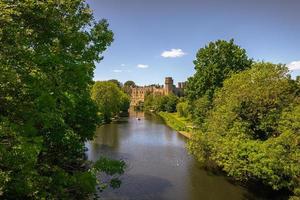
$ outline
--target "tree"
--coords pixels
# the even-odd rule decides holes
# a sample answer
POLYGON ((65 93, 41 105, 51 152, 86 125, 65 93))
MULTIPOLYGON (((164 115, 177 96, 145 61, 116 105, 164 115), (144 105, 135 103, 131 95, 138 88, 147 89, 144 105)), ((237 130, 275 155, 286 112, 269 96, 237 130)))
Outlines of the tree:
POLYGON ((194 124, 199 126, 203 126, 202 125, 207 117, 211 108, 212 108, 212 104, 211 99, 207 96, 209 95, 205 95, 200 98, 196 100, 191 102, 188 107, 189 113, 191 114, 193 121, 194 124))
POLYGON ((95 174, 98 169, 92 169, 94 164, 87 162, 84 158, 84 142, 93 138, 94 132, 99 120, 96 106, 90 98, 90 91, 95 63, 102 60, 101 54, 113 42, 113 34, 105 20, 95 21, 91 10, 84 0, 47 1, 18 0, 14 1, 1 1, 0 6, 0 95, 0 197, 6 199, 84 199, 94 192, 97 184, 95 174))
POLYGON ((215 90, 223 86, 223 81, 234 73, 239 72, 248 68, 251 66, 252 60, 247 57, 246 51, 235 44, 233 38, 229 42, 224 40, 219 40, 215 42, 211 42, 206 46, 198 51, 194 62, 196 73, 188 79, 187 89, 186 87, 185 93, 190 101, 193 101, 205 95, 207 95, 209 99, 212 99, 215 90))
POLYGON ((167 100, 165 100, 166 103, 164 105, 164 111, 172 113, 172 112, 176 112, 176 106, 178 102, 178 100, 179 100, 177 96, 173 94, 169 94, 171 95, 165 96, 163 97, 167 100))
POLYGON ((131 87, 132 85, 132 87, 136 86, 135 82, 131 80, 129 80, 125 82, 124 85, 125 86, 131 87))
POLYGON ((154 110, 154 98, 155 98, 153 94, 147 94, 146 93, 145 98, 143 106, 143 110, 145 111, 154 110))
POLYGON ((102 116, 105 123, 110 122, 112 117, 119 114, 121 110, 122 111, 127 111, 129 107, 130 101, 128 95, 123 92, 116 84, 110 81, 97 81, 93 86, 91 92, 92 98, 96 103, 101 116, 102 116))
POLYGON ((136 86, 135 82, 130 80, 128 81, 127 81, 124 83, 123 90, 126 94, 131 95, 132 89, 131 88, 136 86))
POLYGON ((111 82, 115 84, 120 88, 122 87, 122 83, 115 79, 111 79, 107 81, 110 82, 111 82))
POLYGON ((120 103, 121 97, 120 92, 118 86, 114 83, 110 81, 97 81, 92 88, 92 98, 96 103, 98 107, 99 111, 103 117, 104 122, 110 122, 112 117, 118 113, 120 106, 119 101, 120 103))
POLYGON ((187 101, 182 101, 184 102, 180 102, 176 105, 176 109, 177 111, 179 116, 182 117, 188 117, 188 112, 189 114, 188 109, 188 105, 187 101))
POLYGON ((130 106, 130 99, 129 95, 125 93, 122 91, 121 92, 121 97, 120 102, 121 100, 120 105, 120 111, 123 112, 128 112, 128 110, 130 106))
POLYGON ((201 130, 196 134, 194 134, 189 144, 189 150, 201 161, 212 161, 220 167, 230 175, 239 180, 245 181, 250 180, 259 180, 271 186, 276 189, 286 188, 292 190, 299 187, 300 168, 299 163, 300 148, 299 150, 300 129, 298 109, 300 104, 299 98, 296 94, 295 88, 290 79, 287 68, 281 65, 277 65, 269 63, 256 63, 252 68, 231 76, 230 78, 224 81, 224 86, 216 92, 213 103, 213 107, 210 111, 201 130))

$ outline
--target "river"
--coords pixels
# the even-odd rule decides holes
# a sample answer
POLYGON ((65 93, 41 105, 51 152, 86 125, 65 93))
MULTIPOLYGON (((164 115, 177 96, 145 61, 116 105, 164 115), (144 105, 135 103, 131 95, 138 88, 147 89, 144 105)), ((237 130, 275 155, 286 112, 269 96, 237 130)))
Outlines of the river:
POLYGON ((231 200, 254 199, 261 199, 248 189, 235 184, 226 177, 202 169, 193 157, 188 154, 185 147, 186 143, 186 138, 180 134, 166 126, 159 116, 151 115, 145 115, 142 113, 136 113, 132 112, 129 118, 125 118, 121 121, 99 127, 97 130, 95 139, 86 145, 88 149, 87 155, 90 160, 96 160, 101 156, 105 155, 113 158, 125 160, 128 165, 125 174, 121 176, 122 182, 121 188, 115 189, 108 189, 101 193, 102 199, 117 200, 218 200, 231 200), (138 116, 142 120, 136 120, 138 116))

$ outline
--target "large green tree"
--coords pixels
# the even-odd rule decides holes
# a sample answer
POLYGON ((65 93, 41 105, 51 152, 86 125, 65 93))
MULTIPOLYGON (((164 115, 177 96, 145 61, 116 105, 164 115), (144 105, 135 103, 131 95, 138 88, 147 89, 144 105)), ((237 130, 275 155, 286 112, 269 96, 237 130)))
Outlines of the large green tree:
POLYGON ((108 28, 108 24, 105 20, 95 21, 91 10, 84 0, 67 0, 63 1, 51 0, 47 1, 35 0, 1 0, 0 5, 0 133, 0 197, 6 199, 83 199, 95 190, 96 181, 93 170, 87 170, 89 166, 84 158, 84 142, 93 138, 95 128, 99 120, 96 107, 90 97, 90 91, 95 63, 102 59, 101 53, 109 46, 113 39, 113 33, 108 28))
POLYGON ((213 103, 213 107, 205 121, 201 131, 194 134, 189 144, 190 151, 201 161, 212 161, 220 167, 230 175, 239 180, 245 181, 249 180, 258 180, 273 187, 275 189, 287 188, 296 191, 300 183, 300 151, 299 144, 300 138, 299 109, 300 103, 294 83, 290 78, 285 67, 281 65, 276 65, 269 63, 257 63, 250 69, 234 75, 224 82, 224 87, 217 91, 213 103))
POLYGON ((250 67, 252 60, 247 57, 246 51, 234 43, 233 39, 229 40, 231 41, 220 40, 213 42, 211 42, 203 48, 202 48, 197 52, 196 59, 194 62, 196 73, 191 77, 188 80, 187 88, 185 89, 185 93, 189 99, 193 101, 206 95, 207 95, 210 100, 213 96, 215 90, 223 85, 223 81, 230 76, 235 73, 241 71, 250 67))
POLYGON ((122 91, 116 84, 110 81, 97 81, 93 86, 91 92, 92 99, 96 102, 97 106, 98 106, 99 114, 103 119, 105 123, 110 122, 112 117, 119 114, 121 110, 122 111, 127 111, 129 107, 130 99, 129 101, 129 96, 122 91))

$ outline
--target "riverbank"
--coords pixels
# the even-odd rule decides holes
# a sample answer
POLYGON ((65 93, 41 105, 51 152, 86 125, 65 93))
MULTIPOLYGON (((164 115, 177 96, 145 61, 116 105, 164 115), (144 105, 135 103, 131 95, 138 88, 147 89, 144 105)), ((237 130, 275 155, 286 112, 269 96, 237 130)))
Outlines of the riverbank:
POLYGON ((158 115, 161 116, 167 125, 178 132, 184 136, 188 138, 191 138, 193 130, 193 125, 189 122, 187 118, 181 117, 176 113, 159 112, 158 115))

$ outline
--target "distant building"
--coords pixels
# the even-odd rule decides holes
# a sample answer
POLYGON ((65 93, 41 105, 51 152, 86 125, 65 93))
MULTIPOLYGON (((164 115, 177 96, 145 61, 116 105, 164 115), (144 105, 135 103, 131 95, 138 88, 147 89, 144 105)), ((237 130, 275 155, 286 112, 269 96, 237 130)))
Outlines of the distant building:
POLYGON ((184 92, 184 89, 186 85, 186 82, 178 82, 178 84, 177 88, 174 84, 172 77, 166 77, 165 80, 165 85, 158 85, 142 86, 144 87, 138 86, 132 87, 131 98, 131 106, 136 106, 140 104, 138 103, 144 102, 145 98, 145 96, 149 94, 162 95, 166 95, 173 94, 179 96, 183 96, 184 92))

